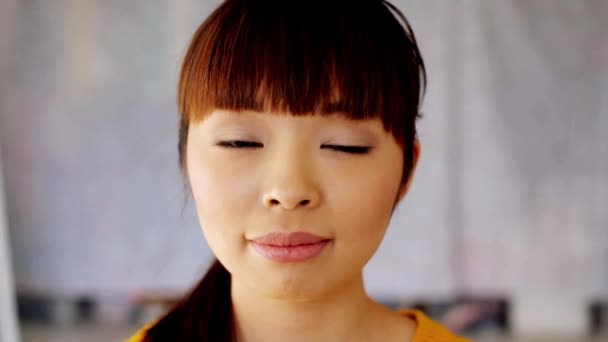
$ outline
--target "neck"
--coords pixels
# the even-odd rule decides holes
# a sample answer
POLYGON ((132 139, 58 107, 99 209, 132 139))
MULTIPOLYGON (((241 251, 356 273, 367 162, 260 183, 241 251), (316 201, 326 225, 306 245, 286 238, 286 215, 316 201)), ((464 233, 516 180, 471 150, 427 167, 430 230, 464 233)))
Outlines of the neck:
POLYGON ((356 280, 332 292, 305 299, 274 298, 262 295, 249 288, 240 284, 237 279, 233 279, 231 291, 238 342, 277 341, 345 341, 360 340, 370 340, 364 336, 371 334, 375 329, 371 326, 378 323, 372 317, 378 317, 384 308, 379 304, 370 299, 365 291, 361 274, 356 280))

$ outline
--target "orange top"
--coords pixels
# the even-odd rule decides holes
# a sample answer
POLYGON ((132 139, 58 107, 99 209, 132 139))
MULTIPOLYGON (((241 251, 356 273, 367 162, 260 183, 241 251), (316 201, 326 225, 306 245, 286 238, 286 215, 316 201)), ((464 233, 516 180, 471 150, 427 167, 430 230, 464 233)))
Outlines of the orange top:
MULTIPOLYGON (((415 333, 412 342, 470 342, 467 339, 457 336, 441 325, 428 317, 422 312, 418 310, 402 310, 401 313, 415 321, 417 325, 415 333)), ((142 329, 133 336, 124 342, 139 342, 143 341, 146 329, 151 325, 148 325, 142 329)))
POLYGON ((417 325, 412 342, 470 342, 469 340, 456 335, 435 321, 425 315, 422 311, 416 310, 403 310, 402 313, 415 321, 417 325))

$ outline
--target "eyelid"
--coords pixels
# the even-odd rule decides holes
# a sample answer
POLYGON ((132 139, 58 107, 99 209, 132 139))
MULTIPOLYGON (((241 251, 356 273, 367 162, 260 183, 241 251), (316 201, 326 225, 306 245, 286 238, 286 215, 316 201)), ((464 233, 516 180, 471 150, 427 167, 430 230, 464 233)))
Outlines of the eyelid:
POLYGON ((320 147, 327 147, 334 150, 347 153, 354 154, 367 154, 373 148, 372 146, 352 145, 345 145, 329 144, 325 144, 320 147))

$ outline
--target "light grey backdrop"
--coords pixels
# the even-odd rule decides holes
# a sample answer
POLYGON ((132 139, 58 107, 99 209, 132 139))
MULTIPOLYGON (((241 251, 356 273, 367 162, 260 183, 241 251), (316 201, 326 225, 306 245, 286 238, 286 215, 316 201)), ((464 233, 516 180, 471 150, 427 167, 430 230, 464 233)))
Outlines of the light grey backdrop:
MULTIPOLYGON (((410 195, 396 213, 382 247, 365 272, 369 289, 376 296, 448 296, 459 293, 506 294, 544 290, 588 296, 608 296, 608 13, 607 1, 516 0, 504 1, 472 0, 394 1, 412 22, 429 70, 429 87, 419 125, 423 154, 410 195)), ((175 91, 178 67, 191 34, 218 1, 104 1, 58 0, 54 1, 21 1, 0 19, 11 18, 11 30, 3 33, 11 44, 2 54, 0 137, 3 150, 9 224, 17 284, 22 289, 62 294, 91 293, 110 296, 132 294, 142 290, 185 289, 200 275, 210 257, 190 203, 186 201, 177 164, 175 91)))

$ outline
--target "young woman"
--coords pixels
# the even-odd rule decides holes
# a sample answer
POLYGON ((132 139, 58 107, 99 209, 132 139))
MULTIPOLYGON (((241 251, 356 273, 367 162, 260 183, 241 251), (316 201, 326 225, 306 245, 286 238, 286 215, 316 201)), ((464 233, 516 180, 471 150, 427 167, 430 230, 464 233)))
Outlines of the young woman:
POLYGON ((178 91, 180 116, 179 147, 180 163, 193 196, 202 230, 217 260, 197 286, 166 315, 137 333, 130 341, 164 342, 169 341, 463 341, 418 311, 393 311, 371 299, 365 292, 362 270, 380 244, 396 205, 407 193, 420 152, 415 123, 426 78, 424 65, 412 31, 404 16, 388 1, 252 0, 226 0, 211 14, 194 35, 184 60, 178 91))

